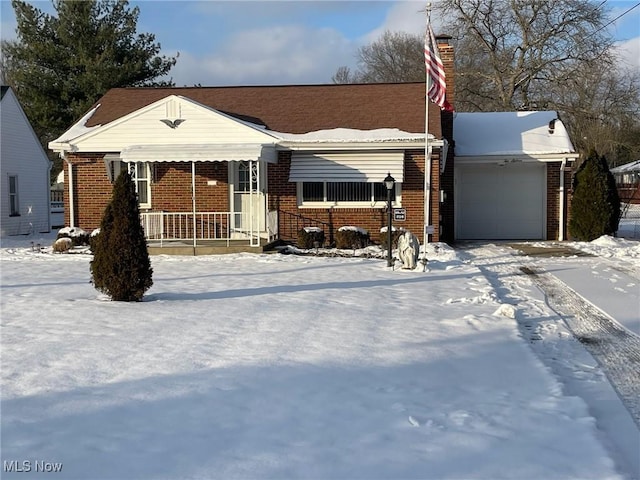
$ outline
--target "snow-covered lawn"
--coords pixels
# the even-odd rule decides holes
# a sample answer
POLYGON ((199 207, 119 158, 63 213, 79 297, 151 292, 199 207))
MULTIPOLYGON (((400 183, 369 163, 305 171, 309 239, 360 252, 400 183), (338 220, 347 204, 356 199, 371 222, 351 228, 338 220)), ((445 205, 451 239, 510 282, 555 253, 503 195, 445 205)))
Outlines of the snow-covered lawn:
MULTIPOLYGON (((242 254, 200 257, 153 256, 154 285, 140 304, 107 301, 89 284, 89 255, 33 252, 28 243, 39 239, 1 239, 1 434, 2 478, 153 479, 161 478, 468 479, 632 479, 638 475, 639 430, 617 397, 597 363, 585 352, 527 275, 514 275, 511 266, 521 258, 503 245, 484 246, 482 262, 442 244, 429 246, 429 271, 389 270, 383 258, 336 258, 272 254, 242 254), (521 332, 526 320, 536 320, 540 340, 534 346, 521 332), (52 469, 61 463, 62 476, 35 471, 52 469), (549 367, 549 360, 562 361, 562 369, 549 367)), ((604 276, 604 266, 627 265, 624 283, 610 284, 638 294, 639 242, 610 239, 610 245, 587 244, 598 257, 569 260, 604 276)), ((526 258, 523 263, 547 266, 550 260, 526 258)))

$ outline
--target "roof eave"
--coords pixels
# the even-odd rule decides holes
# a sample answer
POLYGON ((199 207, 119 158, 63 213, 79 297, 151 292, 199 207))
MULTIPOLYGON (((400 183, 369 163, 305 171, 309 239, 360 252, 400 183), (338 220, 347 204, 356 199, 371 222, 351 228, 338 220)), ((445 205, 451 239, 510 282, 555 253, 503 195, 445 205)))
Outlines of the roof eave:
MULTIPOLYGON (((390 141, 357 141, 353 142, 345 141, 308 142, 282 141, 278 142, 277 146, 277 150, 305 151, 324 150, 349 150, 353 149, 364 150, 392 150, 425 148, 424 138, 420 140, 390 141)), ((429 144, 436 147, 443 147, 445 140, 430 140, 429 144)))
POLYGON ((558 161, 566 159, 574 160, 579 158, 579 154, 574 152, 559 152, 557 153, 543 153, 539 154, 533 153, 510 153, 486 155, 455 155, 455 161, 460 163, 473 162, 501 162, 508 158, 517 161, 527 161, 550 162, 558 161))

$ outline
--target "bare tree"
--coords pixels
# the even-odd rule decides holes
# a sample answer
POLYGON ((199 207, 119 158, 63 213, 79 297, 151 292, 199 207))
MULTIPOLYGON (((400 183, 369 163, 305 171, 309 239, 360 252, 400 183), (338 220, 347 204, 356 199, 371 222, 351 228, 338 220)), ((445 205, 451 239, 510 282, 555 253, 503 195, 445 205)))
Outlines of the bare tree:
POLYGON ((640 121, 640 74, 636 71, 624 70, 616 57, 613 40, 606 30, 607 14, 604 1, 565 0, 557 2, 542 0, 441 0, 435 7, 448 23, 445 28, 455 36, 456 58, 456 109, 463 111, 493 111, 527 109, 558 110, 569 127, 576 149, 585 154, 593 149, 607 156, 612 164, 622 163, 640 155, 640 121))
POLYGON ((560 2, 551 2, 544 0, 443 0, 435 5, 445 20, 450 19, 446 28, 457 37, 458 56, 466 56, 457 66, 457 93, 465 92, 462 101, 485 110, 495 109, 504 110, 527 108, 533 103, 532 93, 547 89, 552 90, 558 81, 567 77, 566 72, 574 67, 596 63, 610 63, 612 40, 603 28, 606 18, 605 12, 597 3, 581 0, 564 0, 560 2))
POLYGON ((357 53, 358 63, 358 70, 352 73, 347 66, 340 67, 332 78, 334 83, 365 83, 408 82, 425 81, 425 75, 423 51, 423 39, 418 35, 413 35, 402 32, 395 32, 385 31, 379 40, 359 48, 357 53))
MULTIPOLYGON (((433 4, 436 11, 445 21, 444 31, 451 34, 455 50, 455 70, 456 111, 558 110, 569 129, 574 143, 579 152, 586 153, 593 149, 606 156, 613 165, 640 158, 640 72, 623 69, 615 54, 613 39, 605 28, 608 21, 605 1, 597 0, 442 0, 433 4)), ((425 81, 422 37, 418 35, 385 32, 380 39, 358 50, 358 70, 353 72, 347 67, 340 67, 333 78, 334 83, 356 83, 425 81)))

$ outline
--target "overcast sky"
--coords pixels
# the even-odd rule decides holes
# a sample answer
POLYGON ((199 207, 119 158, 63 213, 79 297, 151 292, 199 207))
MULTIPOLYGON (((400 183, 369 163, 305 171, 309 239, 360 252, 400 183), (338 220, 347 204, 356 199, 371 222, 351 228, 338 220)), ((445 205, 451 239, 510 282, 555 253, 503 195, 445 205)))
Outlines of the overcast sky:
MULTIPOLYGON (((426 1, 218 1, 136 0, 129 3, 140 8, 138 32, 153 33, 162 47, 162 54, 174 56, 179 52, 178 62, 170 74, 177 86, 200 84, 204 86, 230 85, 331 83, 331 78, 339 66, 346 65, 355 68, 355 53, 358 47, 371 42, 386 30, 419 33, 424 31, 426 1)), ((615 22, 609 28, 622 47, 628 62, 640 68, 640 6, 615 22)), ((0 0, 1 35, 3 39, 15 38, 15 20, 10 0, 0 0)), ((635 5, 639 1, 608 1, 612 19, 635 5)), ((50 0, 32 1, 44 11, 53 12, 50 0)), ((438 33, 438 19, 434 18, 434 30, 438 33)))

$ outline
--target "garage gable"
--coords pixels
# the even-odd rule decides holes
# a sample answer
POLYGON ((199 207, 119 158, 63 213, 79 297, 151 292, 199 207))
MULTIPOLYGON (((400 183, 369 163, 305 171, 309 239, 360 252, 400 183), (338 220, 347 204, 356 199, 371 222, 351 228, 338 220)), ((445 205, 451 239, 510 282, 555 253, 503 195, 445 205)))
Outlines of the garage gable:
POLYGON ((454 121, 455 157, 519 156, 528 156, 535 157, 558 154, 569 154, 575 151, 567 131, 557 113, 553 111, 522 111, 518 112, 489 112, 455 113, 454 121))

